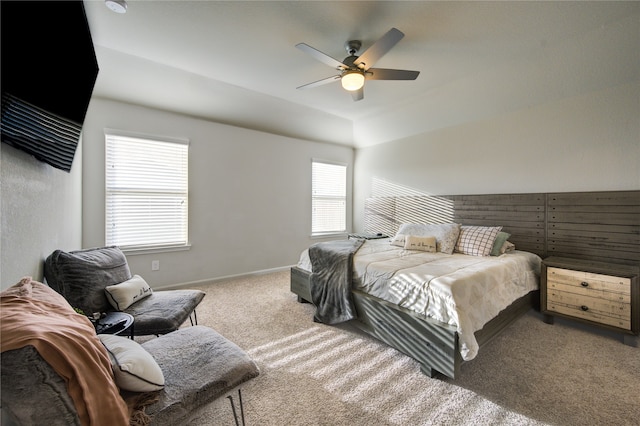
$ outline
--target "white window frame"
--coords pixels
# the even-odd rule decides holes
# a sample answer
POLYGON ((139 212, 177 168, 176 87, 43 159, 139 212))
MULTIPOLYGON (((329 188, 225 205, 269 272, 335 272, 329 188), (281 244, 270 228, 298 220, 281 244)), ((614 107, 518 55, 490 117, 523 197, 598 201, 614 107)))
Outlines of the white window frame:
POLYGON ((119 246, 124 252, 135 254, 162 251, 185 250, 189 248, 188 217, 189 192, 188 173, 189 141, 184 139, 145 135, 109 129, 105 129, 105 244, 119 246))
POLYGON ((312 183, 311 218, 311 236, 318 237, 342 234, 347 233, 347 205, 348 165, 343 163, 318 159, 312 159, 311 176, 312 183), (329 173, 328 179, 342 179, 342 182, 337 182, 337 187, 323 187, 317 185, 321 176, 317 173, 329 173), (323 220, 318 207, 322 207, 322 203, 325 203, 323 215, 330 215, 323 220), (331 212, 332 204, 336 211, 331 212), (334 171, 338 175, 330 176, 334 171), (320 168, 315 168, 317 164, 320 168), (332 218, 331 214, 336 214, 332 218))

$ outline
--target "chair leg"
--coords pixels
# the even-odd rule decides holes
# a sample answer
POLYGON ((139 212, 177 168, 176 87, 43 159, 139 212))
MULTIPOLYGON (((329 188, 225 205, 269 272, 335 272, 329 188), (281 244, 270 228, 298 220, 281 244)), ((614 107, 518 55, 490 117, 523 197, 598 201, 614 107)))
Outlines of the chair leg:
POLYGON ((189 316, 190 321, 192 326, 198 324, 197 319, 197 314, 195 308, 194 311, 189 316))
POLYGON ((239 400, 240 408, 241 413, 242 425, 245 426, 245 421, 243 405, 242 397, 241 393, 241 389, 238 389, 239 400))
MULTIPOLYGON (((240 426, 234 402, 233 397, 232 395, 228 395, 227 397, 230 401, 231 406, 236 426, 240 426)), ((241 391, 241 389, 238 389, 238 393, 240 410, 241 416, 242 426, 245 426, 245 421, 243 405, 241 391)))

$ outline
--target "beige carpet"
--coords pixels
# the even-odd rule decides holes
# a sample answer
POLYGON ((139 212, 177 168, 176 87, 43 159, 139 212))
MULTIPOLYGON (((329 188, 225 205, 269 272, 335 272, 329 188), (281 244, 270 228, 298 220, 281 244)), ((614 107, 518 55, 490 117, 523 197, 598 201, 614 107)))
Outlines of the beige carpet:
MULTIPOLYGON (((199 323, 213 328, 242 347, 256 360, 262 375, 243 386, 246 425, 623 425, 638 425, 640 421, 640 349, 622 345, 620 335, 557 319, 555 326, 543 323, 539 312, 531 311, 483 348, 476 359, 463 365, 461 377, 457 381, 441 378, 432 379, 423 375, 415 361, 361 333, 351 326, 328 326, 312 322, 313 306, 300 304, 289 290, 289 272, 277 272, 216 282, 199 288, 208 293, 197 311, 199 323)), ((196 415, 193 425, 234 425, 229 399, 223 398, 212 403, 196 415)))

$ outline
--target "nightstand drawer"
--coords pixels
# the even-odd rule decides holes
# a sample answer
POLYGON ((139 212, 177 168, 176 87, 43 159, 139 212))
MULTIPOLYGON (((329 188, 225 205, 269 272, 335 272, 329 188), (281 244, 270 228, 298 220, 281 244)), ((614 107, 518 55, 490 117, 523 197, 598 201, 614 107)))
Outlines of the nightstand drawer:
POLYGON ((592 288, 565 284, 552 281, 547 281, 547 290, 550 294, 553 291, 558 291, 590 297, 594 297, 613 302, 631 304, 631 297, 630 293, 618 292, 602 290, 597 290, 592 288))
POLYGON ((549 289, 547 293, 547 310, 621 328, 627 330, 631 330, 631 303, 626 303, 614 302, 596 297, 590 297, 579 294, 549 289))
POLYGON ((611 292, 629 296, 631 295, 631 279, 629 278, 593 273, 553 267, 547 267, 547 281, 554 284, 572 287, 576 287, 582 290, 592 290, 606 292, 611 292))

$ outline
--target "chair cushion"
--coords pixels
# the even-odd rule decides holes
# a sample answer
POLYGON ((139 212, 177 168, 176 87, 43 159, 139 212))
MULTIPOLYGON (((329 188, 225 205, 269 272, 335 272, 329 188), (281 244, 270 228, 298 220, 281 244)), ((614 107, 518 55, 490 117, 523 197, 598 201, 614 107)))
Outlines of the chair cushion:
POLYGON ((141 346, 152 355, 164 373, 165 381, 165 388, 159 392, 159 401, 147 407, 145 412, 152 417, 152 425, 187 424, 190 416, 196 414, 196 409, 226 394, 243 383, 259 375, 258 367, 245 351, 212 329, 204 326, 195 326, 184 328, 144 343, 141 346))
POLYGON ((50 426, 69 426, 81 424, 72 399, 67 392, 67 386, 65 380, 44 360, 33 346, 26 346, 18 349, 1 352, 1 396, 2 408, 16 424, 28 424, 32 425, 43 424, 50 426))
POLYGON ((117 246, 110 247, 94 248, 68 252, 56 250, 45 260, 44 274, 48 285, 65 297, 72 307, 80 309, 87 315, 97 312, 105 312, 112 309, 105 294, 105 287, 123 282, 131 278, 130 270, 124 253, 117 246))
POLYGON ((199 290, 187 289, 181 290, 173 290, 155 291, 149 296, 133 304, 128 308, 122 311, 134 316, 134 334, 139 336, 152 334, 157 335, 169 333, 176 330, 187 320, 189 316, 204 297, 205 293, 199 290))

